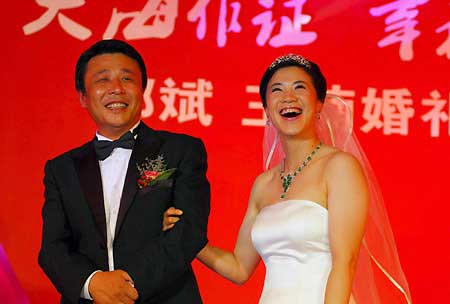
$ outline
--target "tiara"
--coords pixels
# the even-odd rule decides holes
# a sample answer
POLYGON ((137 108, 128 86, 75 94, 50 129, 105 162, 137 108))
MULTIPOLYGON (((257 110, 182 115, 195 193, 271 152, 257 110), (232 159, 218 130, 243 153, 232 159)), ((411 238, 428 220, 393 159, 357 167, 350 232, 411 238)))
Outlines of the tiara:
POLYGON ((311 67, 311 63, 306 59, 300 55, 298 55, 290 53, 279 57, 275 59, 269 67, 270 71, 271 70, 275 68, 279 65, 285 63, 293 61, 297 63, 302 66, 306 67, 308 69, 312 68, 311 67))

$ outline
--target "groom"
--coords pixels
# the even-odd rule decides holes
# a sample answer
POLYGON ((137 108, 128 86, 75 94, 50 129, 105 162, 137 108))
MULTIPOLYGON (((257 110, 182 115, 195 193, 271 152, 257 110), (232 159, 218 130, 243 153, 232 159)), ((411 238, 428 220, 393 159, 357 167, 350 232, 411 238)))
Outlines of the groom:
POLYGON ((209 210, 210 189, 206 176, 206 152, 201 140, 189 136, 153 130, 140 121, 140 117, 147 77, 144 61, 138 52, 129 44, 116 40, 102 40, 93 45, 80 56, 76 66, 75 80, 81 106, 87 110, 98 128, 94 139, 47 162, 45 169, 45 201, 42 212, 43 220, 42 246, 39 255, 40 265, 61 295, 61 303, 129 303, 202 303, 190 263, 207 242, 206 233, 209 210), (165 233, 161 233, 163 212, 172 205, 184 211, 181 221, 176 227, 165 233))

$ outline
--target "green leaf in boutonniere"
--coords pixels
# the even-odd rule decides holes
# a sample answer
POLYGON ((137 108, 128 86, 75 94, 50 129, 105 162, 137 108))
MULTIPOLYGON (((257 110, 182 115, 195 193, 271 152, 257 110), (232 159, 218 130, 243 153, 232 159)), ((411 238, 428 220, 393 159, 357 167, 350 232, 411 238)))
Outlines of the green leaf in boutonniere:
POLYGON ((158 176, 155 180, 165 180, 171 177, 176 170, 176 168, 172 168, 167 170, 166 170, 160 173, 158 176))
POLYGON ((152 159, 146 158, 142 164, 136 164, 140 174, 138 181, 138 187, 141 189, 148 186, 155 184, 158 180, 165 180, 171 177, 176 170, 176 168, 166 169, 166 164, 164 159, 162 155, 159 155, 156 159, 152 159))

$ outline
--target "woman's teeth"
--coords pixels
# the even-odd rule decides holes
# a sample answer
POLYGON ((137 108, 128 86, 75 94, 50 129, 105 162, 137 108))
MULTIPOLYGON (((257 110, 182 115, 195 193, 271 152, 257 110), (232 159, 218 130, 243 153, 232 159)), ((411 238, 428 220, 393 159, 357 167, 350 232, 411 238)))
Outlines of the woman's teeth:
POLYGON ((281 115, 288 118, 296 117, 302 114, 302 109, 298 108, 285 108, 280 111, 280 115, 281 115))

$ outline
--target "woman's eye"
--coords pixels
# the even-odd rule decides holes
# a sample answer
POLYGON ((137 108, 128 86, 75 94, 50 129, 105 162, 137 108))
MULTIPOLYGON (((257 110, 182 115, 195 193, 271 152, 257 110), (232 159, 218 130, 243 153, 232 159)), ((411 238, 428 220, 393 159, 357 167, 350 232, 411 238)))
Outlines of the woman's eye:
POLYGON ((297 85, 293 88, 295 88, 295 90, 299 89, 303 89, 306 88, 302 85, 297 85))
POLYGON ((276 87, 277 88, 273 88, 271 92, 274 92, 281 91, 281 89, 276 87))

